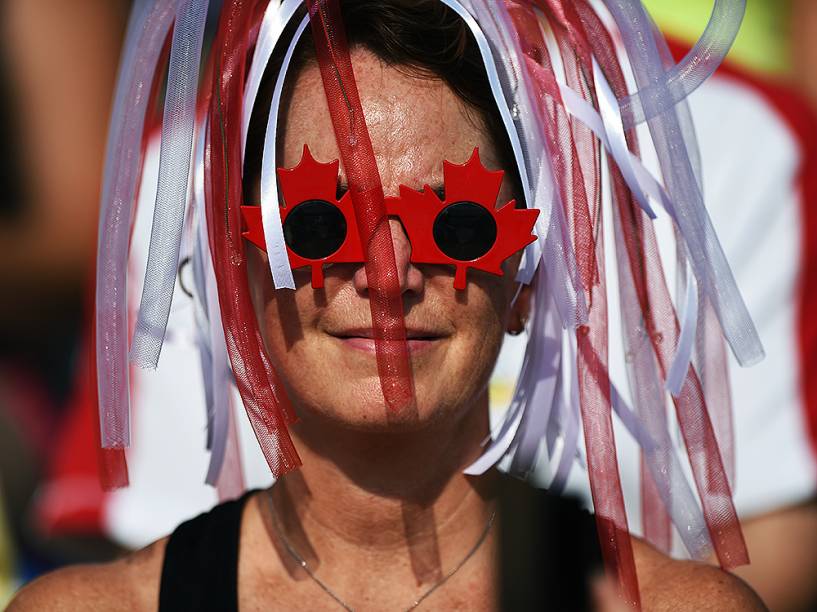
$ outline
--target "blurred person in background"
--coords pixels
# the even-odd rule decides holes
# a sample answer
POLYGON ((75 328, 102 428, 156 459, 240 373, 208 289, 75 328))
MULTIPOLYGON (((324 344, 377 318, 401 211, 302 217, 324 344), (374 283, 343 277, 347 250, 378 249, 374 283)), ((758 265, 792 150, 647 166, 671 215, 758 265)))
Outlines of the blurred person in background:
POLYGON ((96 243, 97 212, 104 148, 115 69, 128 7, 127 0, 7 0, 0 5, 0 254, 0 477, 0 493, 13 538, 0 537, 0 569, 11 568, 22 581, 61 561, 98 556, 84 545, 55 548, 42 531, 31 508, 35 490, 47 467, 65 416, 70 395, 96 243))

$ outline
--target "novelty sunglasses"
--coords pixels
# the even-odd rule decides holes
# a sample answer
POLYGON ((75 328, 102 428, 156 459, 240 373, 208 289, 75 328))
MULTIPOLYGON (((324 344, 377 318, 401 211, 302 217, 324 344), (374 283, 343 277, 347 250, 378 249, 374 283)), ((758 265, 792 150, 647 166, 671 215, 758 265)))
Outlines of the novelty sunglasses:
MULTIPOLYGON (((414 264, 441 264, 455 266, 454 288, 465 290, 467 272, 470 268, 502 276, 501 263, 536 239, 532 232, 539 210, 516 208, 514 199, 496 209, 497 200, 504 172, 487 170, 480 161, 478 149, 474 149, 471 160, 461 165, 443 161, 444 186, 443 199, 427 185, 420 191, 400 185, 400 196, 385 198, 387 216, 400 219, 411 246, 410 261, 414 264)), ((360 239, 351 197, 348 191, 339 197, 337 192, 339 162, 319 163, 313 157, 305 145, 302 158, 293 169, 278 168, 278 175, 283 203, 280 213, 290 264, 293 269, 311 267, 313 288, 323 288, 323 265, 335 263, 365 263, 366 253, 360 239)), ((259 248, 266 250, 260 206, 241 206, 245 229, 242 235, 259 248)))

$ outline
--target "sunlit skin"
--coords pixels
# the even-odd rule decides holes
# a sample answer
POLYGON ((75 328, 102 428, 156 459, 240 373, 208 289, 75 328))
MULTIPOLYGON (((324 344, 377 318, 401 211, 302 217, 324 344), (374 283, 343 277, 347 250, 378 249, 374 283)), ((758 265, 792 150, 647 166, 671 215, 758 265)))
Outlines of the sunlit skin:
MULTIPOLYGON (((270 356, 288 384, 293 401, 303 418, 321 417, 346 427, 374 430, 399 428, 394 415, 386 415, 370 335, 371 319, 366 275, 362 265, 336 264, 325 268, 325 289, 312 289, 308 267, 294 272, 298 290, 275 292, 263 252, 248 244, 252 292, 270 356)), ((422 427, 435 419, 452 417, 479 404, 487 407, 486 386, 505 331, 515 290, 514 273, 519 257, 508 260, 504 277, 471 270, 466 291, 453 289, 453 267, 410 264, 411 247, 398 220, 390 221, 401 285, 419 418, 411 424, 404 420, 403 427, 422 427)), ((364 110, 385 194, 398 196, 400 184, 419 189, 427 184, 435 189, 443 188, 443 160, 464 164, 477 146, 488 169, 498 169, 496 149, 478 118, 442 82, 418 79, 395 69, 386 69, 366 51, 357 51, 353 58, 364 110)), ((300 160, 305 143, 318 161, 329 162, 340 158, 326 99, 313 93, 322 89, 319 70, 313 66, 300 73, 284 118, 281 165, 293 168, 300 160)), ((504 179, 498 205, 514 199, 508 178, 504 179)), ((347 182, 341 166, 341 185, 347 182)))

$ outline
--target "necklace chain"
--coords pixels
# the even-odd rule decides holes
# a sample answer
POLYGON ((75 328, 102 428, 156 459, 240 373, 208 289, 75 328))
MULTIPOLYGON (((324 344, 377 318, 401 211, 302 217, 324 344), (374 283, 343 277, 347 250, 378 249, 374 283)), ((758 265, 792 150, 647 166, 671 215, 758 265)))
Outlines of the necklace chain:
MULTIPOLYGON (((286 536, 278 520, 278 516, 273 503, 271 490, 265 496, 274 530, 281 540, 288 553, 307 574, 322 590, 339 604, 346 612, 355 612, 354 608, 347 603, 313 572, 306 561, 297 551, 286 536)), ((408 612, 415 609, 427 598, 460 570, 477 551, 485 541, 496 518, 496 510, 494 510, 488 520, 480 536, 476 542, 460 562, 408 606, 404 611, 408 612)))

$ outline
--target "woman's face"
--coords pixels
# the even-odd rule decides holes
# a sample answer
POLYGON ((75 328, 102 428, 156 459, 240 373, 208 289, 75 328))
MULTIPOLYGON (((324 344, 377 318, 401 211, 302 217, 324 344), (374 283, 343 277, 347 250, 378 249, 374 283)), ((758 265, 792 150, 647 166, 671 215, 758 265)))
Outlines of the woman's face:
MULTIPOLYGON (((362 264, 336 264, 324 267, 325 287, 318 290, 311 287, 309 267, 294 271, 297 290, 274 291, 265 254, 248 243, 252 295, 270 358, 285 382, 294 405, 304 420, 319 416, 351 428, 375 430, 416 427, 444 417, 455 417, 476 406, 484 393, 502 341, 515 287, 513 280, 520 256, 507 260, 503 277, 470 270, 465 291, 454 290, 452 266, 410 264, 411 247, 398 220, 392 219, 391 226, 400 281, 419 418, 402 424, 386 413, 375 358, 366 276, 362 264)), ((467 161, 477 146, 482 160, 489 169, 498 169, 496 148, 484 129, 468 114, 464 105, 444 83, 416 78, 384 65, 367 50, 353 50, 352 57, 357 83, 385 194, 398 196, 400 184, 419 189, 427 184, 436 189, 443 186, 443 160, 459 164, 467 161)), ((340 158, 318 67, 310 64, 299 74, 283 122, 280 166, 291 168, 299 162, 305 144, 319 162, 329 162, 340 158)), ((499 205, 512 199, 510 180, 504 180, 499 205)), ((341 166, 341 180, 345 185, 345 173, 341 166)))

